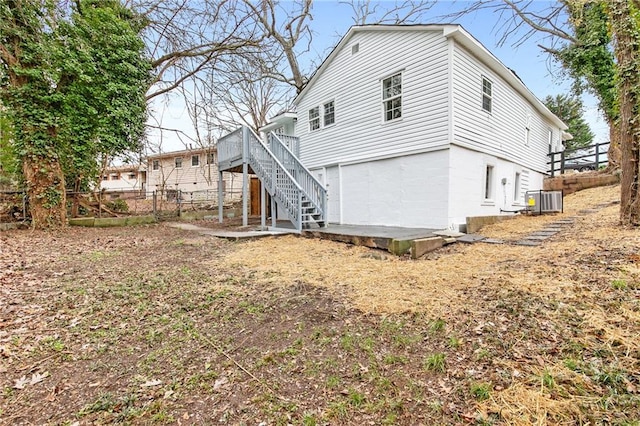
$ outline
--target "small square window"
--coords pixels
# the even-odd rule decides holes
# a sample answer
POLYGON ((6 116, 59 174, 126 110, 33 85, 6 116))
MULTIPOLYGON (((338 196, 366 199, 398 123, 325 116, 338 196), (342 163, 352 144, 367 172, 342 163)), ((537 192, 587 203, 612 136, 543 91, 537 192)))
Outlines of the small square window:
POLYGON ((176 158, 175 159, 175 168, 182 168, 183 159, 180 157, 176 158))
POLYGON ((359 52, 359 43, 357 43, 352 46, 352 54, 355 54, 359 52))
POLYGON ((191 158, 191 166, 196 167, 194 166, 199 166, 199 159, 200 161, 199 155, 193 155, 191 158))
POLYGON ((118 180, 120 179, 120 175, 118 174, 112 174, 111 176, 111 180, 118 180))
POLYGON ((152 170, 159 170, 160 166, 159 168, 159 160, 153 160, 152 165, 152 170))
POLYGON ((484 76, 482 78, 482 109, 487 112, 492 113, 492 82, 484 76))
POLYGON ((128 176, 128 179, 131 180, 135 180, 137 177, 138 176, 134 173, 130 173, 128 176))
POLYGON ((320 114, 319 107, 315 107, 309 110, 309 127, 310 131, 318 130, 320 127, 320 114))
POLYGON ((106 181, 110 180, 109 179, 108 175, 104 175, 102 178, 102 180, 106 181))

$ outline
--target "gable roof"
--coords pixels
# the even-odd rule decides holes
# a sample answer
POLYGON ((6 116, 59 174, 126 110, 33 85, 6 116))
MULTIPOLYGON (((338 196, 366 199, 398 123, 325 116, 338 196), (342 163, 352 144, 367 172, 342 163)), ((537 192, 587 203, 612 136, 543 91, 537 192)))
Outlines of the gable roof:
POLYGON ((550 120, 562 130, 566 130, 568 126, 556 116, 527 88, 514 71, 507 67, 477 40, 472 36, 459 24, 428 24, 406 25, 374 25, 352 26, 314 73, 304 88, 293 100, 293 105, 297 105, 328 67, 329 65, 355 34, 363 32, 378 31, 434 31, 441 32, 444 37, 453 39, 468 50, 495 73, 508 83, 507 84, 529 101, 535 109, 550 120))

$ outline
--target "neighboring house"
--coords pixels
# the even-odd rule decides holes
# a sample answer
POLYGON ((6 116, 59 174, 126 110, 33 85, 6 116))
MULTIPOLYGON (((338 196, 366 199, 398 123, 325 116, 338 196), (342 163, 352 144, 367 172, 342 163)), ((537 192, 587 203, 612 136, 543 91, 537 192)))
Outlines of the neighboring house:
POLYGON ((100 184, 100 189, 111 193, 123 195, 132 194, 138 195, 143 194, 146 188, 146 165, 123 165, 107 168, 103 173, 100 184))
MULTIPOLYGON (((186 196, 201 199, 216 199, 218 187, 217 153, 215 148, 203 148, 169 152, 147 156, 147 185, 148 191, 160 191, 170 195, 180 191, 186 196)), ((242 191, 242 180, 234 173, 225 174, 223 182, 223 190, 227 195, 227 200, 235 194, 235 198, 240 198, 242 191)))
POLYGON ((297 121, 285 115, 271 127, 285 129, 295 124, 295 135, 299 137, 301 162, 326 186, 328 195, 328 222, 344 224, 462 229, 467 217, 493 215, 525 208, 524 192, 542 188, 547 166, 547 153, 561 149, 565 124, 548 110, 527 88, 520 79, 459 25, 430 25, 396 26, 353 26, 322 64, 296 99, 297 121))

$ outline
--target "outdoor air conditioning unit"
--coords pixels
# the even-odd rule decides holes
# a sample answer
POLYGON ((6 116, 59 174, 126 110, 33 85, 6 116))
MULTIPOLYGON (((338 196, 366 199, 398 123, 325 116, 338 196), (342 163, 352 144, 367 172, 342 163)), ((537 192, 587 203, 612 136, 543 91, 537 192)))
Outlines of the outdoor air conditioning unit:
POLYGON ((534 214, 550 213, 559 212, 563 212, 563 191, 549 191, 539 190, 537 191, 527 191, 525 194, 525 200, 527 203, 527 210, 534 214))

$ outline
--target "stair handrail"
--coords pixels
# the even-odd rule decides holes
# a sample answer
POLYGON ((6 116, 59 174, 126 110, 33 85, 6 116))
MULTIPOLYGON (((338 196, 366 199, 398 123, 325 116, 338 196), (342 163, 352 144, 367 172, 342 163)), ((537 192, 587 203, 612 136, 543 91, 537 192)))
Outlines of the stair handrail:
POLYGON ((262 180, 267 190, 285 209, 291 218, 298 231, 302 231, 302 195, 305 191, 279 160, 256 134, 253 130, 247 127, 243 127, 247 133, 249 141, 248 148, 249 151, 248 160, 253 170, 262 180), (268 158, 268 161, 261 162, 261 158, 268 158))
POLYGON ((294 166, 292 174, 302 188, 302 190, 309 200, 320 212, 324 220, 326 214, 327 192, 325 188, 311 172, 303 165, 299 159, 287 146, 276 133, 270 132, 268 136, 269 145, 274 155, 282 164, 287 165, 290 163, 294 166))
POLYGON ((216 146, 217 154, 219 163, 229 162, 242 156, 242 144, 243 146, 242 137, 242 129, 241 127, 218 139, 216 146))

